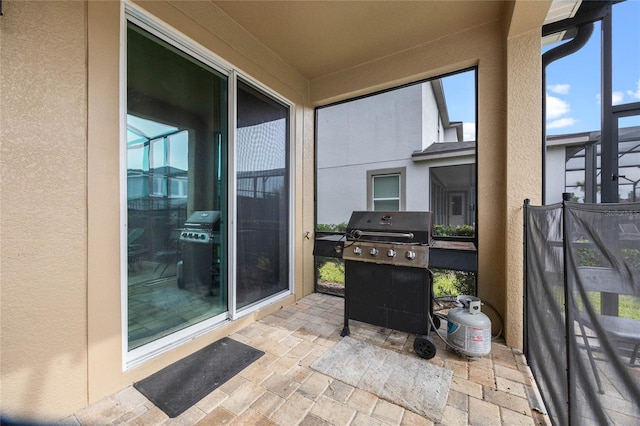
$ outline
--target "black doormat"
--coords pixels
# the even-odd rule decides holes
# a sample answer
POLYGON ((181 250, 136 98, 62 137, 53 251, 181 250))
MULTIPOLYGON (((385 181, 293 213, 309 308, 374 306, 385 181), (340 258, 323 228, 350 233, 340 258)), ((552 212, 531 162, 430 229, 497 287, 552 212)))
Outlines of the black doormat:
POLYGON ((137 389, 171 418, 179 415, 262 356, 264 352, 229 338, 225 337, 189 356, 172 364, 133 385, 137 389))

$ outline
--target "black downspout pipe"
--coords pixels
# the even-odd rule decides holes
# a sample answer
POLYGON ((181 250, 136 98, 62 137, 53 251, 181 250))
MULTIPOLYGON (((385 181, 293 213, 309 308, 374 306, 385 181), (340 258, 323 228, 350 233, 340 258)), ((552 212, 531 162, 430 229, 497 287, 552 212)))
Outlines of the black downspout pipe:
POLYGON ((559 59, 569 55, 581 49, 588 41, 593 33, 594 26, 592 22, 577 26, 577 33, 572 40, 546 52, 542 56, 542 66, 543 70, 542 77, 542 204, 546 204, 546 69, 549 64, 559 59))
POLYGON ((570 288, 570 281, 568 275, 568 264, 569 236, 566 203, 571 200, 572 193, 563 193, 562 210, 563 259, 563 277, 565 320, 565 345, 567 392, 567 425, 574 426, 574 398, 576 394, 576 380, 571 367, 573 357, 572 348, 572 344, 574 337, 574 326, 573 311, 570 307, 569 301, 571 300, 573 288, 570 288))
POLYGON ((528 208, 530 204, 530 199, 524 199, 523 212, 523 286, 523 338, 523 350, 526 358, 530 360, 528 346, 528 320, 527 322, 528 314, 527 304, 528 298, 528 270, 527 266, 528 262, 528 208))

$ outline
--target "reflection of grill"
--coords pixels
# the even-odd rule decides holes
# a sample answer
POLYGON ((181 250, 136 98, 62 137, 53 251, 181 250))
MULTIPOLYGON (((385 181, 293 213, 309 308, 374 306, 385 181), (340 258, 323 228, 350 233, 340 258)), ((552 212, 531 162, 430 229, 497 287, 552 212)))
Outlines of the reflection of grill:
POLYGON ((432 236, 432 214, 428 212, 356 212, 352 213, 346 232, 347 239, 345 243, 342 257, 345 261, 345 312, 343 336, 349 334, 349 318, 410 333, 425 334, 429 333, 429 318, 432 314, 431 301, 431 275, 427 268, 429 263, 429 246, 432 236))
POLYGON ((220 242, 220 211, 194 211, 189 217, 180 231, 181 259, 178 263, 178 287, 195 290, 202 289, 203 291, 216 293, 220 280, 218 246, 220 242))
POLYGON ((186 242, 201 243, 207 244, 208 243, 219 244, 219 234, 220 236, 218 225, 220 217, 220 211, 196 211, 190 215, 188 219, 185 223, 180 235, 180 241, 186 242))

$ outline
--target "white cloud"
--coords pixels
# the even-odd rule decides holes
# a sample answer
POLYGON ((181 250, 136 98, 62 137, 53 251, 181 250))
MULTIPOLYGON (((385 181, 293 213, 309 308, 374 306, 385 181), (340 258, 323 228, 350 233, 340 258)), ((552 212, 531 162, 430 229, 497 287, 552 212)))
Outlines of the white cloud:
POLYGON ((570 85, 568 84, 557 84, 555 85, 549 85, 548 88, 551 92, 559 94, 568 94, 570 89, 570 85))
POLYGON ((640 80, 638 80, 637 84, 637 88, 635 92, 631 90, 627 90, 627 94, 629 94, 632 98, 639 99, 640 99, 640 80))
POLYGON ((466 141, 475 141, 476 139, 476 123, 474 122, 463 122, 463 140, 466 141))
POLYGON ((546 120, 555 119, 560 117, 570 111, 570 107, 568 103, 556 97, 547 94, 546 99, 546 120))
POLYGON ((555 120, 547 124, 546 128, 548 129, 552 129, 568 127, 573 125, 577 122, 575 119, 571 118, 560 118, 562 119, 555 120))
MULTIPOLYGON (((624 99, 624 92, 611 92, 611 105, 620 105, 624 99)), ((631 90, 627 90, 627 94, 628 94, 632 97, 640 99, 640 80, 638 83, 638 88, 637 92, 632 92, 631 90)), ((602 102, 602 96, 599 92, 596 96, 596 99, 599 106, 602 102)))
POLYGON ((622 103, 624 98, 624 92, 614 91, 616 92, 612 92, 612 105, 617 105, 622 103))

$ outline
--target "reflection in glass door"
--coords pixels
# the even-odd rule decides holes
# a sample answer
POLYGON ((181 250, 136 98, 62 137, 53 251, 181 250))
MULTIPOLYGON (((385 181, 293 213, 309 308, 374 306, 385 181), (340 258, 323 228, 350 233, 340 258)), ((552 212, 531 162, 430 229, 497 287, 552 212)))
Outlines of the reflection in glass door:
POLYGON ((227 232, 226 129, 227 77, 129 22, 127 34, 127 134, 126 150, 127 162, 127 273, 128 351, 132 350, 216 316, 225 318, 228 310, 226 262, 227 232))

